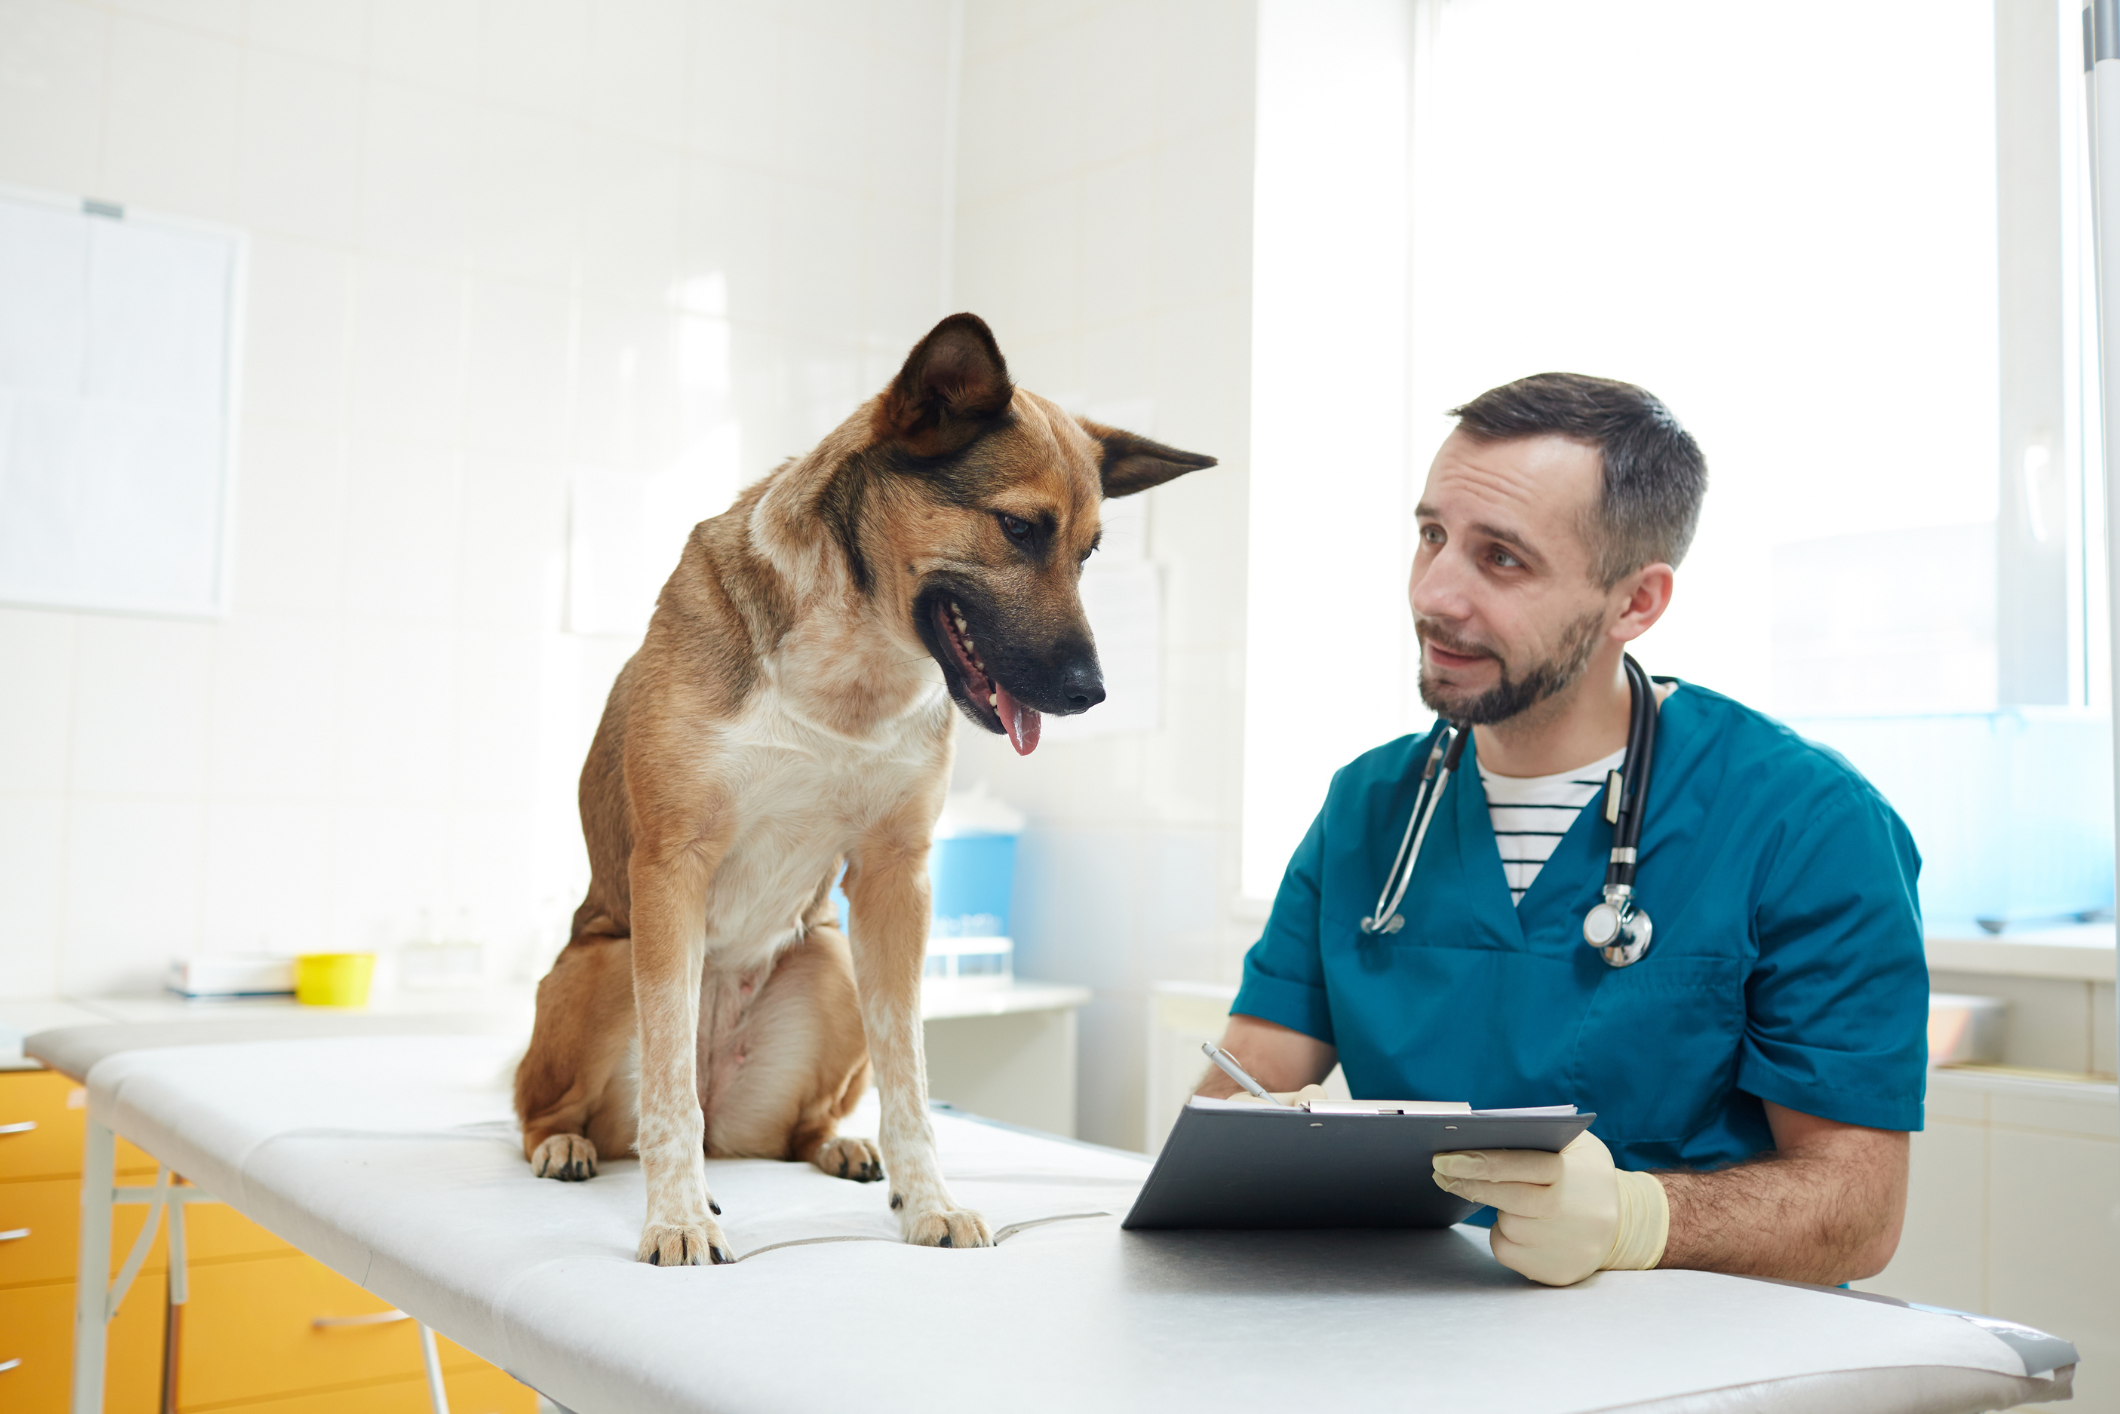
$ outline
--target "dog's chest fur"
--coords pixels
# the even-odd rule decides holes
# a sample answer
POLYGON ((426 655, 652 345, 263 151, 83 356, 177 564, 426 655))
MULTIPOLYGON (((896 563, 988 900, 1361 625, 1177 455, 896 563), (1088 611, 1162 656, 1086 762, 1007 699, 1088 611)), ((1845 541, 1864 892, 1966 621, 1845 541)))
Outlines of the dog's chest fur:
POLYGON ((855 850, 864 833, 880 821, 902 812, 908 800, 930 794, 948 768, 952 720, 949 699, 940 684, 913 697, 907 709, 856 738, 805 717, 779 685, 769 682, 751 695, 740 715, 717 735, 717 773, 730 787, 737 818, 734 838, 720 863, 708 895, 705 933, 708 966, 719 973, 760 968, 800 936, 800 920, 841 857, 855 850))

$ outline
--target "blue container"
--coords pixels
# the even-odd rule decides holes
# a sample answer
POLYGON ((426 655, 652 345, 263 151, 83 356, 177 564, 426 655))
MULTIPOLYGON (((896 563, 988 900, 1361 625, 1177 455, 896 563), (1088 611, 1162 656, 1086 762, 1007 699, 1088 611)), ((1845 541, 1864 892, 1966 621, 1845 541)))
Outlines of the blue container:
POLYGON ((1009 909, 1018 836, 1011 834, 975 834, 935 840, 928 859, 933 902, 932 937, 1009 937, 1009 909))
MULTIPOLYGON (((951 797, 939 821, 927 861, 932 897, 931 939, 1007 939, 1010 935, 1010 904, 1018 839, 1023 822, 1022 814, 981 790, 951 797)), ((847 926, 848 910, 843 891, 835 884, 834 896, 842 928, 847 926)), ((938 947, 930 951, 956 953, 963 950, 938 947)))

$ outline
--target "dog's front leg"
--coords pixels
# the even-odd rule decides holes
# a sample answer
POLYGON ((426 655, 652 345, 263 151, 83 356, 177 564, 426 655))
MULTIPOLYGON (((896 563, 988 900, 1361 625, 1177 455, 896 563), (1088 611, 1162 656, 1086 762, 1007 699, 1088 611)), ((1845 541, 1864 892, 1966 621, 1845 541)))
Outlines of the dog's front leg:
POLYGON ((851 912, 851 941, 861 1008, 882 1109, 879 1138, 890 1188, 890 1205, 897 1210, 906 1241, 920 1246, 981 1247, 993 1244, 990 1229, 979 1213, 956 1206, 941 1177, 927 1105, 920 990, 930 912, 925 824, 915 832, 896 831, 866 840, 850 862, 845 884, 851 912))
POLYGON ((707 893, 727 840, 703 839, 686 830, 675 840, 647 838, 636 844, 630 870, 634 987, 640 1030, 639 1124, 636 1145, 645 1178, 647 1211, 636 1259, 659 1265, 692 1265, 732 1261, 729 1246, 710 1212, 718 1212, 708 1191, 704 1172, 704 1123, 697 1080, 698 1029, 707 893))

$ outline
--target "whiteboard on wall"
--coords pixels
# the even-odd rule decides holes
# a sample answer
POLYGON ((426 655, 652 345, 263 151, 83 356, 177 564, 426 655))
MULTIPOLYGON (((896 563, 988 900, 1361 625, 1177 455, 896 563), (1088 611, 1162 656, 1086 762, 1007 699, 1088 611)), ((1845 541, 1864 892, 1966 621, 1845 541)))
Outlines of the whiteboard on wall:
POLYGON ((125 212, 116 207, 0 187, 0 600, 22 605, 210 617, 225 609, 244 246, 242 233, 125 212))

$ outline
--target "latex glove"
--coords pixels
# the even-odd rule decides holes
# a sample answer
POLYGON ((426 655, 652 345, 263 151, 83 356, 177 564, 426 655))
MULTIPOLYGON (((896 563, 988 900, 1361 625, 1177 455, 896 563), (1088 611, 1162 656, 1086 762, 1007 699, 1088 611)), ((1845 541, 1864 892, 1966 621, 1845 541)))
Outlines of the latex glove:
MULTIPOLYGON (((1270 1092, 1278 1102, 1284 1105, 1300 1105, 1329 1098, 1324 1088, 1317 1084, 1309 1084, 1294 1092, 1270 1092)), ((1234 1101, 1258 1104, 1269 1103, 1247 1092, 1240 1091, 1226 1098, 1234 1101)))
POLYGON ((1599 1270, 1644 1270, 1658 1265, 1668 1237, 1669 1207, 1663 1187, 1652 1175, 1617 1170, 1606 1146, 1587 1130, 1557 1154, 1531 1150, 1474 1151, 1436 1154, 1433 1159, 1434 1181, 1450 1193, 1498 1210, 1489 1243, 1497 1260, 1537 1282, 1555 1286, 1571 1285, 1599 1270))

